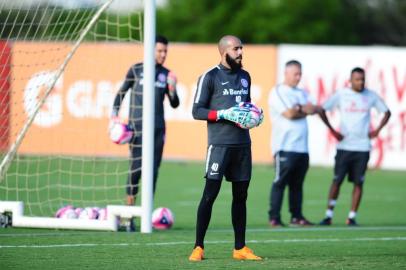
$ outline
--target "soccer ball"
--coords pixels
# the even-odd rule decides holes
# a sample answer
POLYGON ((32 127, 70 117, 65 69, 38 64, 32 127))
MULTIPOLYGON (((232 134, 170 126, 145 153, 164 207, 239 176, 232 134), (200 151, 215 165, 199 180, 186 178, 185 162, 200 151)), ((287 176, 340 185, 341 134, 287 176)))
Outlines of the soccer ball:
POLYGON ((98 215, 98 213, 97 209, 90 207, 86 207, 79 213, 78 218, 81 219, 97 219, 98 215))
POLYGON ((239 108, 245 110, 249 110, 250 114, 250 118, 248 122, 243 125, 244 124, 239 124, 240 127, 244 129, 250 129, 259 125, 260 124, 261 124, 263 117, 263 113, 262 109, 260 109, 252 103, 250 102, 240 102, 238 105, 239 108))
POLYGON ((102 208, 98 210, 98 220, 107 220, 107 208, 102 208))
POLYGON ((68 205, 58 209, 58 210, 55 215, 57 217, 55 218, 68 219, 75 219, 78 217, 73 206, 72 205, 68 205))
POLYGON ((163 230, 170 229, 172 226, 174 222, 174 218, 173 214, 170 209, 162 207, 158 207, 160 208, 155 209, 152 214, 152 227, 158 230, 163 230))
POLYGON ((129 126, 118 122, 116 122, 112 124, 109 133, 110 138, 114 143, 119 144, 125 144, 129 142, 132 139, 134 131, 129 128, 129 126))

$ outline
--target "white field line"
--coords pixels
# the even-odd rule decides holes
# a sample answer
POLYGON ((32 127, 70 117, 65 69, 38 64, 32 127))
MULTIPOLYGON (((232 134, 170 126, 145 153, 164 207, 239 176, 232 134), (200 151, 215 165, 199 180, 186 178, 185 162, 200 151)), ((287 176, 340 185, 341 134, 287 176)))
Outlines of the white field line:
MULTIPOLYGON (((106 246, 113 247, 143 246, 163 246, 186 245, 193 245, 194 242, 190 241, 177 241, 175 242, 167 242, 145 243, 109 243, 105 244, 101 243, 92 243, 70 244, 39 245, 0 245, 0 249, 9 248, 62 248, 85 247, 102 247, 106 246)), ((383 241, 406 241, 406 237, 366 237, 364 238, 332 238, 312 239, 308 238, 298 239, 274 240, 251 240, 245 241, 248 243, 262 244, 273 243, 309 243, 332 242, 360 242, 383 241)), ((204 241, 208 244, 232 244, 234 241, 204 241)))
MULTIPOLYGON (((290 233, 307 231, 311 232, 326 231, 334 232, 335 231, 396 231, 406 231, 406 226, 377 226, 365 227, 361 226, 355 227, 349 227, 345 226, 341 227, 319 227, 297 227, 275 228, 257 228, 251 229, 247 228, 247 232, 264 232, 268 233, 283 232, 288 232, 290 233)), ((116 232, 96 232, 88 231, 76 232, 61 231, 57 232, 50 232, 28 233, 0 233, 0 238, 5 237, 49 237, 54 236, 61 237, 65 236, 90 235, 113 234, 116 232)), ((209 229, 207 233, 228 233, 233 232, 231 225, 229 229, 209 229)), ((196 229, 182 229, 183 232, 194 232, 196 229)))

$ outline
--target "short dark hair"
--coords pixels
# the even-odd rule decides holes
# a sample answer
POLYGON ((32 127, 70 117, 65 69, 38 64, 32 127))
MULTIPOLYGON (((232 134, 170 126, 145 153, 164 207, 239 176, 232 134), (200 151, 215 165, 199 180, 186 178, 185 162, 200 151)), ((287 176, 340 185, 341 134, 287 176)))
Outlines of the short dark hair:
POLYGON ((354 67, 356 68, 353 68, 351 72, 351 77, 353 74, 354 73, 360 73, 365 74, 365 70, 359 67, 354 67))
POLYGON ((294 65, 299 67, 300 68, 302 67, 301 63, 299 61, 295 60, 291 60, 287 62, 286 61, 285 67, 293 66, 294 65))
POLYGON ((155 41, 155 43, 161 43, 167 45, 169 44, 167 43, 169 43, 167 38, 166 37, 161 35, 157 35, 155 41))

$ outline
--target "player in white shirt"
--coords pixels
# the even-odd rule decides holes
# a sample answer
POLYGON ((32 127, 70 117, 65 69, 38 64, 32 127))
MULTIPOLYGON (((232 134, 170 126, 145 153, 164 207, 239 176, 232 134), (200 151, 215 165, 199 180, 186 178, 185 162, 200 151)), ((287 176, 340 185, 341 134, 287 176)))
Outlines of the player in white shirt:
POLYGON ((270 197, 269 223, 273 227, 278 227, 283 225, 280 212, 282 204, 285 187, 289 186, 289 208, 291 215, 290 225, 299 225, 303 226, 314 225, 304 217, 302 212, 303 190, 304 179, 309 166, 308 143, 308 128, 306 116, 317 112, 322 109, 312 103, 306 91, 297 87, 300 81, 302 74, 301 63, 295 60, 291 60, 285 64, 285 77, 283 83, 275 86, 270 94, 269 103, 272 125, 272 151, 275 162, 275 178, 273 182, 270 197))
POLYGON ((370 140, 377 137, 382 128, 387 124, 391 114, 388 108, 382 99, 374 92, 365 88, 365 71, 360 68, 354 68, 351 72, 350 82, 352 87, 339 90, 324 103, 323 109, 320 113, 321 118, 338 141, 337 148, 337 153, 335 159, 334 178, 330 188, 326 213, 326 217, 320 222, 320 225, 332 225, 333 212, 339 194, 340 186, 348 173, 348 180, 354 184, 351 209, 346 223, 350 226, 357 225, 356 219, 356 214, 360 204, 368 161, 371 148, 370 140), (331 125, 326 115, 325 111, 330 111, 336 108, 340 113, 340 126, 339 131, 335 130, 331 125), (376 129, 370 131, 370 111, 373 108, 384 115, 376 129))

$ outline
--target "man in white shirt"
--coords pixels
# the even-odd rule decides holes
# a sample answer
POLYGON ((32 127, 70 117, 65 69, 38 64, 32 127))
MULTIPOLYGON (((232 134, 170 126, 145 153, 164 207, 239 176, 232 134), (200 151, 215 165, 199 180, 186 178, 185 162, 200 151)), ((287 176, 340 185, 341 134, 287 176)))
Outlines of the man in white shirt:
POLYGON ((346 88, 339 90, 324 103, 323 109, 320 113, 321 118, 338 141, 335 159, 334 177, 330 188, 326 213, 326 217, 320 222, 320 225, 332 225, 333 211, 339 194, 340 186, 348 173, 348 180, 354 184, 352 196, 352 203, 346 224, 350 226, 357 226, 356 215, 360 204, 367 167, 371 145, 370 140, 377 137, 382 128, 387 124, 391 114, 388 108, 382 99, 374 92, 365 88, 365 71, 361 68, 356 68, 352 69, 350 80, 351 88, 346 88), (340 127, 339 131, 335 130, 331 125, 326 115, 325 111, 333 110, 336 107, 340 113, 340 127), (373 108, 384 115, 376 129, 370 131, 370 111, 373 108))
POLYGON ((285 187, 289 186, 289 208, 291 215, 290 225, 303 226, 314 225, 304 217, 302 212, 303 190, 304 179, 309 166, 308 143, 308 128, 306 116, 313 114, 322 109, 319 106, 313 105, 306 91, 297 87, 300 81, 302 74, 301 63, 295 60, 291 60, 286 63, 285 68, 285 77, 283 83, 275 86, 272 90, 269 99, 269 105, 271 114, 272 128, 272 151, 275 162, 275 178, 273 182, 270 197, 269 223, 273 227, 283 226, 280 212, 282 205, 285 187))

